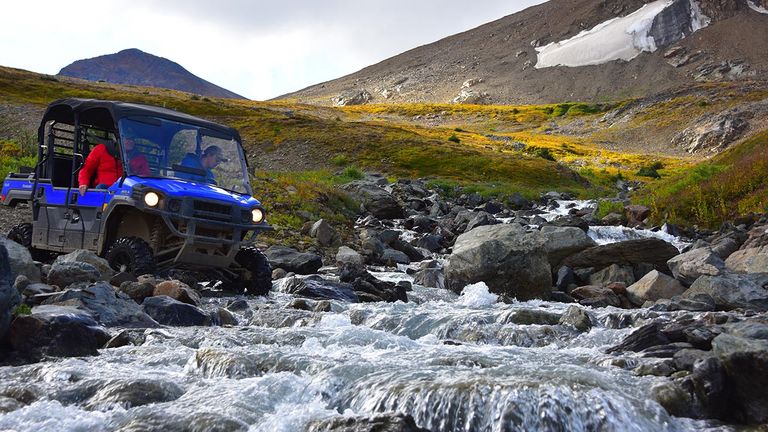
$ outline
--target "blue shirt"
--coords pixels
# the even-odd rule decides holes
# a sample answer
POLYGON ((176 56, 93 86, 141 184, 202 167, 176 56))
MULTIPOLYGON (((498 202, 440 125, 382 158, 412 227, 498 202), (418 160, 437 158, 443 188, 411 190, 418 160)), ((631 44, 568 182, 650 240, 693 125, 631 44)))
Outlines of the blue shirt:
POLYGON ((205 176, 180 171, 176 171, 176 177, 178 178, 191 180, 216 185, 215 175, 213 173, 210 169, 205 169, 202 165, 199 157, 193 153, 187 153, 181 162, 182 166, 205 171, 205 176))

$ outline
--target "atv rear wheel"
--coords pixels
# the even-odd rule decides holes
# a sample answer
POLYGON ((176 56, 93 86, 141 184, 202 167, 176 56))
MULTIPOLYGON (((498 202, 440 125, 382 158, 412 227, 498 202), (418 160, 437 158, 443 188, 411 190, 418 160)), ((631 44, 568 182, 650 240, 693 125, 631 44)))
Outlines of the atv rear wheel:
POLYGON ((123 237, 114 242, 107 252, 105 257, 114 271, 130 272, 137 276, 148 274, 153 274, 156 270, 156 266, 152 250, 146 241, 137 237, 123 237))
POLYGON ((54 254, 50 252, 38 249, 32 247, 32 243, 33 227, 31 223, 23 223, 12 227, 7 236, 7 238, 23 246, 29 250, 31 255, 34 260, 44 262, 50 261, 50 260, 54 254))
POLYGON ((272 287, 272 269, 266 257, 257 247, 248 246, 241 249, 237 254, 235 258, 236 263, 241 267, 241 276, 239 281, 246 290, 246 293, 252 295, 267 295, 272 287))

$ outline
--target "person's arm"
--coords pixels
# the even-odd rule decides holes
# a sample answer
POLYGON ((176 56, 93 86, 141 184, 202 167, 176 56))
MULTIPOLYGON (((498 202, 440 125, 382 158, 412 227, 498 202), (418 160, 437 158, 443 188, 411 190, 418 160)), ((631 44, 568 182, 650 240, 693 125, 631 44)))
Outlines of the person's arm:
POLYGON ((95 171, 98 167, 100 158, 105 149, 103 145, 97 145, 91 152, 86 159, 84 164, 78 175, 79 191, 80 195, 84 195, 90 184, 90 181, 95 171))

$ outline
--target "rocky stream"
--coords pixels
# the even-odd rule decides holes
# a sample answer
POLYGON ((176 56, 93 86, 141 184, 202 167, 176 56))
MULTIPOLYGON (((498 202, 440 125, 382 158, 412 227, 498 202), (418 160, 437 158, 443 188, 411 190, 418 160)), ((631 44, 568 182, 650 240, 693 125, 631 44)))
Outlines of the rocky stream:
POLYGON ((310 227, 318 246, 334 252, 335 260, 278 246, 265 251, 275 271, 272 293, 263 297, 228 294, 212 281, 182 273, 136 276, 113 272, 103 260, 88 252, 74 252, 48 264, 35 263, 25 248, 0 238, 0 335, 6 333, 0 347, 0 431, 32 431, 689 431, 759 430, 768 420, 768 219, 756 217, 726 226, 719 232, 679 232, 673 227, 646 227, 647 209, 628 206, 624 214, 595 219, 595 202, 573 200, 553 192, 534 204, 518 196, 503 203, 469 194, 448 198, 415 180, 389 184, 374 177, 345 187, 363 203, 354 241, 342 247, 335 229, 321 220, 310 227), (33 307, 30 315, 11 316, 10 309, 21 301, 33 307))

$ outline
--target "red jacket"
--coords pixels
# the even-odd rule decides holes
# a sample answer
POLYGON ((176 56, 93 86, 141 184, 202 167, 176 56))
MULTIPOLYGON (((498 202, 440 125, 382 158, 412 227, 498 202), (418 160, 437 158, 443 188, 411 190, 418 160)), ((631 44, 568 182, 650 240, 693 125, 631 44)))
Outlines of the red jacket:
POLYGON ((99 144, 93 148, 86 159, 85 163, 79 173, 78 180, 80 185, 86 185, 89 187, 94 187, 100 184, 110 186, 116 182, 123 174, 122 166, 118 160, 108 153, 106 146, 102 144, 99 144))

